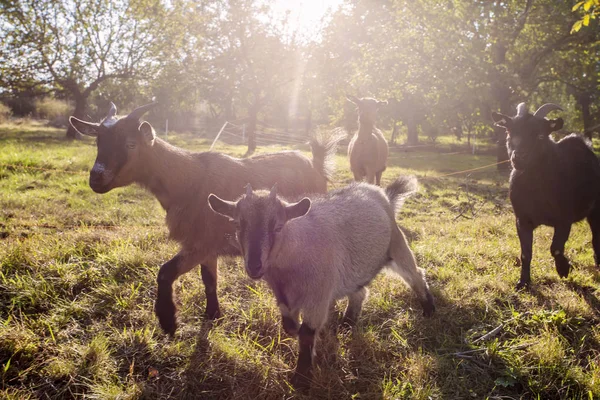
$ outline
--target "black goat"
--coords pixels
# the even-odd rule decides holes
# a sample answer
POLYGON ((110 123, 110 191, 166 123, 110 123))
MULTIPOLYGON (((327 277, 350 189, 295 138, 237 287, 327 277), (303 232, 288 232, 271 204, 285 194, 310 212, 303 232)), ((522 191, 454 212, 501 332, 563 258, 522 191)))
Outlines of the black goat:
POLYGON ((600 266, 600 164, 589 144, 581 137, 572 134, 557 142, 550 137, 550 133, 562 128, 564 122, 561 118, 549 120, 544 117, 553 110, 563 110, 553 103, 543 104, 532 116, 527 110, 524 102, 517 106, 517 114, 514 118, 495 112, 491 114, 495 124, 506 129, 508 154, 513 168, 510 177, 510 198, 516 218, 517 230, 521 247, 521 276, 516 289, 520 289, 530 284, 530 266, 532 255, 533 230, 540 225, 554 226, 554 234, 550 251, 555 260, 556 269, 560 277, 567 277, 570 270, 570 263, 564 255, 564 246, 569 236, 572 224, 586 218, 591 228, 596 267, 600 266))

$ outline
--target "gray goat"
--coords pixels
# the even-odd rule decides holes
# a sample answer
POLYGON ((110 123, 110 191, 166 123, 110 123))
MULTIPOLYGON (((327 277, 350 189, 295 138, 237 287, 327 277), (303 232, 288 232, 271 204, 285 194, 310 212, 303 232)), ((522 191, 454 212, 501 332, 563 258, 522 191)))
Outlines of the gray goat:
POLYGON ((255 192, 248 186, 245 196, 235 202, 223 200, 213 194, 208 197, 209 206, 216 212, 231 219, 237 226, 237 236, 245 262, 246 273, 253 279, 263 278, 273 291, 282 314, 282 324, 287 334, 299 336, 299 358, 292 382, 296 387, 304 388, 310 385, 312 360, 316 336, 327 320, 330 309, 336 300, 348 296, 348 304, 343 320, 351 325, 357 320, 368 291, 366 287, 385 266, 400 276, 416 293, 422 305, 425 316, 431 316, 435 310, 434 301, 425 279, 423 270, 419 268, 403 234, 394 221, 396 212, 405 199, 416 190, 417 182, 415 177, 400 177, 385 189, 365 183, 354 183, 344 188, 293 203, 289 203, 277 196, 276 190, 255 192), (303 319, 301 326, 297 320, 301 311, 303 319))

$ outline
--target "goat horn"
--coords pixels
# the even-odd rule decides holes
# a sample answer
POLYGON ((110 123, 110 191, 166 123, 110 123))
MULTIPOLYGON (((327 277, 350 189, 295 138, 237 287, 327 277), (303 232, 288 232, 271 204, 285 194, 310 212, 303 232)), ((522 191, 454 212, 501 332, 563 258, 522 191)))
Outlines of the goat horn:
POLYGON ((252 195, 253 190, 252 186, 248 183, 245 188, 246 188, 246 195, 247 197, 252 195))
POLYGON ((115 104, 111 101, 110 104, 110 108, 108 113, 106 117, 107 118, 111 118, 115 116, 117 112, 117 109, 115 104))
POLYGON ((269 197, 272 199, 275 199, 277 195, 277 183, 275 183, 271 189, 269 197))
POLYGON ((158 104, 157 102, 153 102, 139 107, 133 110, 127 117, 129 119, 139 120, 145 113, 154 107, 158 104))
POLYGON ((553 103, 546 103, 539 107, 535 113, 534 114, 535 117, 544 118, 548 113, 552 111, 557 110, 563 111, 563 109, 559 106, 553 103))
POLYGON ((110 108, 107 114, 107 115, 102 122, 102 126, 103 125, 107 127, 113 126, 116 121, 116 118, 115 118, 117 111, 116 105, 112 102, 110 102, 110 108))
POLYGON ((517 109, 517 117, 522 117, 526 115, 528 111, 525 103, 523 102, 522 102, 518 104, 517 109))

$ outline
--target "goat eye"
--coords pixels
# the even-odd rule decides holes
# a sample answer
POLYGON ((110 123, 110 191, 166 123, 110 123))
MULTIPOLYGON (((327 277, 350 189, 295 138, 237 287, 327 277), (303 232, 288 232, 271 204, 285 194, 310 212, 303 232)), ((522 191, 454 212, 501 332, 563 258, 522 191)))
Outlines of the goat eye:
POLYGON ((136 143, 134 142, 127 142, 126 147, 129 149, 135 149, 136 145, 136 143))

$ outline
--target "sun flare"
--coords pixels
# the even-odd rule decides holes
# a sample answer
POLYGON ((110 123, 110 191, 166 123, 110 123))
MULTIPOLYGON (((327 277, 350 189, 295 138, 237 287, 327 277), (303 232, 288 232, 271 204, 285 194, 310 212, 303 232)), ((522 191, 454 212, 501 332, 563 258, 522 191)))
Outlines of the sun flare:
POLYGON ((275 0, 271 6, 272 10, 275 15, 283 16, 287 15, 288 24, 291 32, 302 35, 309 38, 318 34, 321 27, 325 24, 328 14, 332 13, 338 9, 342 3, 342 0, 302 0, 298 1, 282 0, 275 0))

